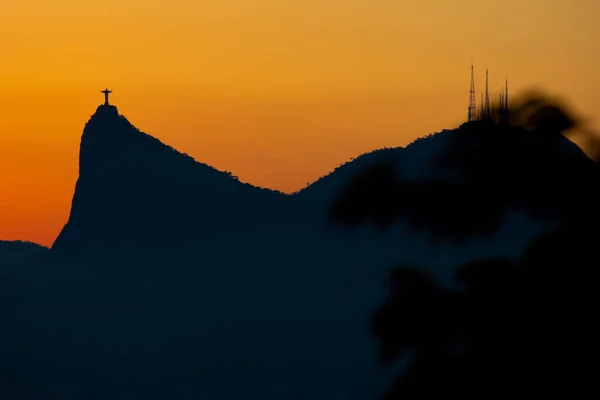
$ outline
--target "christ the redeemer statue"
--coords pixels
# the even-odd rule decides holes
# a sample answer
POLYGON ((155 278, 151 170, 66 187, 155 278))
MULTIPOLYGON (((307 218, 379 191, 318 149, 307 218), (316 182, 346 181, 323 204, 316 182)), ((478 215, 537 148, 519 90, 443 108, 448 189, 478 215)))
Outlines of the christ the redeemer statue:
POLYGON ((113 92, 110 90, 106 89, 100 93, 104 93, 105 97, 105 101, 104 105, 109 105, 108 99, 108 95, 113 92))

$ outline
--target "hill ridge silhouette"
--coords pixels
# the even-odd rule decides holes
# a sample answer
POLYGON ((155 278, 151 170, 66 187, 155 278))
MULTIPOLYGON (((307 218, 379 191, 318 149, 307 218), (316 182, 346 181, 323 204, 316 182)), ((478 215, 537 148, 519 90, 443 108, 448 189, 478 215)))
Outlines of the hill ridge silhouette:
MULTIPOLYGON (((277 190, 267 188, 263 188, 247 183, 242 182, 234 175, 228 171, 221 171, 215 168, 195 159, 186 153, 181 152, 157 138, 140 130, 136 127, 123 115, 119 113, 116 106, 103 104, 97 107, 96 111, 85 124, 81 142, 80 152, 84 152, 91 147, 100 144, 109 140, 123 144, 123 140, 129 139, 132 135, 138 135, 135 140, 146 140, 148 143, 153 142, 158 146, 162 146, 167 149, 186 159, 191 163, 199 164, 242 184, 260 189, 282 194, 284 194, 277 190), (118 129, 118 134, 113 132, 118 129)), ((87 154, 80 154, 80 174, 87 171, 87 166, 83 161, 88 157, 87 154)))
POLYGON ((49 248, 30 241, 14 240, 10 241, 0 240, 0 269, 10 267, 24 263, 35 259, 49 250, 49 248))
POLYGON ((241 182, 230 172, 220 171, 181 152, 135 127, 125 116, 120 114, 116 106, 103 104, 97 107, 96 111, 85 124, 80 144, 79 173, 68 221, 51 247, 52 258, 78 253, 82 256, 107 252, 104 241, 127 241, 138 242, 145 240, 197 240, 206 236, 210 230, 220 231, 256 223, 280 225, 290 221, 315 220, 325 216, 328 202, 355 173, 366 165, 388 157, 397 157, 405 148, 387 148, 365 153, 343 164, 305 188, 290 194, 241 182))
POLYGON ((368 320, 385 299, 382 286, 391 266, 403 262, 421 265, 441 282, 465 262, 488 257, 520 258, 534 236, 550 231, 565 209, 577 203, 555 195, 567 192, 577 198, 595 166, 564 137, 553 133, 475 123, 435 134, 402 148, 379 150, 357 158, 315 185, 295 195, 276 194, 240 184, 226 175, 189 159, 151 137, 143 136, 113 108, 101 108, 86 126, 82 140, 83 173, 78 181, 69 220, 45 261, 3 274, 0 280, 0 312, 8 328, 0 331, 0 382, 21 382, 22 387, 63 379, 81 380, 109 391, 112 385, 142 385, 150 381, 167 386, 175 379, 191 379, 204 390, 209 385, 222 399, 263 398, 275 379, 293 383, 298 390, 290 398, 320 398, 316 393, 326 387, 344 390, 354 398, 373 398, 387 387, 394 372, 386 375, 373 366, 377 348, 368 330, 368 320), (355 234, 330 226, 324 217, 332 204, 338 206, 336 217, 350 224, 379 224, 394 216, 393 229, 375 236, 371 226, 355 234), (444 244, 434 246, 410 229, 428 222, 441 233, 444 244), (452 244, 447 234, 466 235, 461 228, 466 224, 474 241, 452 244), (533 208, 541 210, 535 218, 515 217, 513 210, 533 208), (349 194, 359 194, 358 199, 343 200, 349 194))
MULTIPOLYGON (((123 116, 114 105, 100 105, 86 124, 81 138, 80 153, 80 173, 77 181, 69 219, 50 250, 53 256, 78 252, 82 256, 109 254, 109 246, 132 247, 126 242, 137 243, 144 247, 143 242, 169 241, 173 243, 200 240, 216 233, 234 229, 244 229, 259 224, 265 226, 281 226, 287 223, 316 223, 327 214, 328 204, 359 171, 381 163, 393 164, 397 175, 410 181, 420 180, 441 181, 461 179, 461 172, 439 162, 450 153, 463 154, 467 158, 487 147, 494 141, 506 142, 502 149, 509 154, 522 147, 532 152, 545 148, 553 154, 558 151, 576 159, 588 159, 578 147, 563 136, 550 137, 514 127, 497 127, 481 122, 473 122, 418 138, 404 147, 386 148, 364 153, 339 166, 299 191, 289 194, 240 182, 232 173, 220 171, 196 160, 138 129, 123 116), (542 143, 551 143, 554 150, 542 143)), ((497 176, 490 180, 493 186, 497 176)))
MULTIPOLYGON (((482 237, 494 229, 500 213, 508 209, 517 209, 535 216, 555 216, 557 224, 552 229, 533 238, 519 258, 486 257, 465 262, 455 270, 454 285, 441 285, 430 271, 409 263, 398 263, 387 278, 387 299, 371 318, 371 332, 379 339, 379 365, 386 366, 410 360, 381 398, 386 400, 449 397, 480 399, 486 393, 509 397, 519 392, 524 395, 578 397, 596 389, 596 381, 587 363, 580 361, 582 354, 593 357, 598 330, 588 316, 594 312, 598 290, 594 289, 598 239, 599 197, 596 188, 600 178, 597 158, 589 159, 565 140, 564 129, 581 126, 581 121, 543 97, 529 97, 537 110, 517 110, 518 126, 478 124, 488 129, 459 141, 450 153, 438 160, 439 165, 463 171, 463 179, 452 183, 428 182, 418 184, 404 180, 395 173, 393 166, 383 164, 364 172, 342 192, 332 208, 332 221, 349 226, 376 220, 384 229, 402 215, 411 219, 415 227, 448 238, 482 237), (441 198, 454 204, 431 216, 424 214, 433 206, 424 199, 441 198), (521 148, 506 148, 507 143, 514 145, 521 139, 521 148), (498 132, 519 137, 493 136, 498 132)), ((465 125, 470 131, 478 125, 465 125)))
POLYGON ((66 247, 77 249, 82 254, 99 254, 103 241, 173 240, 206 236, 208 230, 218 230, 252 221, 277 223, 286 195, 280 192, 261 188, 240 181, 230 173, 221 171, 200 162, 136 128, 112 105, 100 105, 85 126, 80 143, 79 173, 68 221, 51 248, 51 255, 68 254, 66 247))

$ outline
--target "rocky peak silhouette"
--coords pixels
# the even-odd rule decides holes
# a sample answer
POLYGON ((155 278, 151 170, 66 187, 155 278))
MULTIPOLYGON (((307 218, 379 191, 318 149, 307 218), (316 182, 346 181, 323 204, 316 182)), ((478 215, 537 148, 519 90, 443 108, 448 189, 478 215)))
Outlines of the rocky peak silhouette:
POLYGON ((19 264, 30 261, 47 252, 48 248, 32 242, 26 241, 6 241, 0 240, 0 269, 4 269, 15 265, 19 266, 19 264))
POLYGON ((100 105, 85 126, 80 144, 79 176, 76 186, 69 219, 51 249, 52 255, 77 253, 84 255, 107 253, 113 244, 131 241, 125 247, 135 243, 154 246, 157 241, 173 241, 203 237, 213 232, 261 222, 268 223, 278 221, 286 199, 284 194, 242 183, 230 173, 219 171, 207 165, 197 162, 191 157, 178 151, 136 128, 112 105, 100 105))
MULTIPOLYGON (((419 139, 407 147, 372 152, 356 158, 292 197, 241 183, 231 175, 197 162, 135 128, 112 106, 100 106, 86 126, 81 141, 81 168, 69 220, 50 252, 54 269, 35 265, 0 280, 0 313, 7 328, 0 330, 0 384, 19 381, 20 388, 67 379, 107 388, 106 381, 124 385, 152 382, 167 384, 176 378, 192 380, 204 389, 210 383, 220 398, 268 398, 263 389, 275 381, 290 381, 299 388, 296 398, 320 398, 314 394, 327 385, 338 386, 356 398, 373 398, 387 386, 395 373, 386 374, 372 365, 377 350, 365 325, 384 300, 381 288, 390 266, 399 262, 420 265, 440 282, 466 261, 501 256, 511 259, 520 257, 533 236, 552 228, 533 218, 509 219, 508 207, 545 209, 544 215, 559 214, 577 203, 589 181, 596 182, 589 159, 561 135, 472 124, 419 139), (386 222, 391 216, 440 231, 443 236, 497 234, 457 246, 431 246, 425 237, 412 234, 401 222, 386 234, 376 235, 368 227, 354 235, 329 226, 317 212, 330 206, 331 196, 341 187, 348 187, 339 194, 336 217, 351 223, 386 222), (351 178, 366 168, 356 181, 351 178), (175 268, 183 260, 186 268, 175 268)), ((442 319, 425 325, 436 332, 452 315, 445 312, 446 297, 419 275, 395 276, 394 290, 409 278, 413 284, 408 292, 431 294, 442 319)), ((433 338, 413 330, 409 338, 433 338)), ((391 319, 411 325, 405 314, 391 319)), ((385 317, 378 331, 387 338, 385 317)), ((419 321, 428 314, 412 312, 419 321)))

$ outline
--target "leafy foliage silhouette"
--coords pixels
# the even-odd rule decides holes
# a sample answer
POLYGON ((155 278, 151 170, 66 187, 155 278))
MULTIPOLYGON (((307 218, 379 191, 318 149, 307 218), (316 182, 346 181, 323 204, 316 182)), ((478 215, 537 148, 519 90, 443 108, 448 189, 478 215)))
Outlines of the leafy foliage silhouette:
POLYGON ((543 93, 533 91, 510 108, 509 124, 479 121, 461 126, 447 151, 436 161, 441 167, 458 170, 462 179, 450 181, 416 182, 401 177, 391 163, 376 165, 358 175, 343 189, 332 207, 330 216, 333 223, 347 227, 369 222, 385 228, 401 217, 407 219, 413 228, 427 231, 434 239, 459 240, 494 233, 507 210, 516 209, 535 215, 556 218, 559 222, 556 229, 533 240, 520 260, 500 259, 481 260, 461 266, 454 275, 455 287, 443 286, 432 276, 413 266, 397 266, 390 275, 386 302, 372 317, 371 328, 380 345, 379 363, 390 365, 402 354, 409 352, 412 356, 409 364, 384 395, 384 399, 420 399, 443 395, 471 398, 554 395, 575 397, 591 390, 595 381, 583 358, 595 359, 590 352, 598 334, 590 316, 597 296, 591 275, 597 263, 596 245, 599 238, 596 227, 600 221, 596 184, 600 182, 597 163, 582 156, 563 135, 564 131, 578 126, 579 120, 543 93))

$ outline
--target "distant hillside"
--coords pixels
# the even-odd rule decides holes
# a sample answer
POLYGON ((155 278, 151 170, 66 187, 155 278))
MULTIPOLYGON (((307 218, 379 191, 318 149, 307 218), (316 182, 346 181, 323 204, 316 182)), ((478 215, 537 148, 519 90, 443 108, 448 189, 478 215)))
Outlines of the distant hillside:
MULTIPOLYGON (((86 125, 81 139, 79 176, 76 186, 69 219, 51 249, 51 254, 56 257, 70 257, 78 253, 90 257, 101 257, 124 244, 129 248, 135 247, 134 243, 159 241, 196 240, 217 232, 251 224, 267 224, 280 223, 286 196, 280 192, 259 188, 239 181, 229 173, 219 171, 180 153, 151 136, 141 132, 120 115, 115 106, 101 105, 86 125)), ((148 251, 154 246, 150 245, 141 251, 148 251)))
POLYGON ((390 268, 399 263, 425 266, 443 283, 459 264, 487 257, 519 258, 532 238, 555 227, 565 206, 584 196, 596 173, 596 166, 563 135, 473 123, 422 138, 403 148, 384 149, 361 155, 291 196, 241 183, 231 175, 198 162, 134 128, 113 106, 100 106, 86 125, 81 139, 80 170, 69 219, 47 257, 40 257, 20 274, 0 274, 0 314, 7 329, 0 330, 0 385, 19 381, 22 389, 74 380, 109 391, 127 385, 141 385, 157 399, 176 397, 149 385, 177 386, 181 380, 202 389, 190 398, 213 396, 220 399, 273 398, 276 388, 285 387, 289 399, 346 397, 359 399, 376 398, 387 385, 389 376, 374 366, 376 347, 366 324, 383 300, 383 290, 390 268), (484 229, 459 243, 431 243, 428 236, 410 229, 424 220, 439 222, 440 229, 478 221, 484 229), (369 227, 399 207, 392 230, 383 233, 369 227), (333 205, 337 219, 364 226, 351 232, 330 224, 326 217, 333 205))
POLYGON ((559 132, 551 130, 526 130, 522 128, 481 122, 463 124, 459 129, 443 132, 415 142, 403 150, 402 164, 383 159, 377 164, 366 168, 345 185, 334 205, 334 219, 347 223, 403 220, 415 227, 426 226, 447 239, 462 239, 458 232, 471 230, 481 235, 493 234, 510 211, 518 211, 544 218, 560 218, 574 209, 587 209, 600 201, 596 187, 600 179, 600 169, 597 163, 588 158, 582 150, 559 132), (420 163, 422 168, 413 168, 420 163))
POLYGON ((438 134, 438 140, 425 146, 412 145, 408 148, 384 149, 365 154, 343 165, 299 192, 289 195, 243 183, 230 173, 220 171, 199 162, 135 128, 114 106, 101 105, 84 127, 80 147, 80 168, 69 219, 51 249, 52 259, 91 260, 111 259, 111 254, 137 259, 141 256, 173 258, 173 254, 189 251, 181 247, 195 246, 194 242, 208 238, 257 228, 281 227, 287 224, 325 224, 328 206, 340 190, 356 173, 372 164, 391 159, 405 170, 411 169, 416 175, 428 171, 427 161, 428 153, 439 152, 443 145, 442 134, 438 134))
MULTIPOLYGON (((488 188, 503 188, 493 201, 501 207, 509 200, 499 202, 500 197, 520 191, 520 180, 531 172, 534 180, 529 189, 548 181, 556 188, 569 184, 569 173, 561 184, 555 183, 557 153, 561 160, 579 165, 592 163, 579 148, 559 133, 553 136, 506 127, 495 128, 481 123, 466 124, 455 130, 446 130, 415 141, 404 148, 383 149, 364 154, 344 164, 292 196, 242 183, 229 173, 220 171, 199 162, 135 128, 114 106, 101 105, 86 124, 81 140, 80 153, 80 169, 69 219, 51 249, 52 257, 67 259, 110 259, 112 254, 137 259, 141 256, 172 258, 175 253, 182 253, 196 241, 257 228, 269 230, 282 228, 287 224, 324 224, 329 205, 349 181, 366 169, 384 163, 392 165, 398 176, 407 181, 449 181, 466 178, 466 169, 447 164, 452 157, 460 157, 463 163, 484 153, 488 163, 467 166, 470 171, 487 171, 483 178, 488 188), (549 159, 551 164, 538 171, 549 159)), ((420 200, 424 213, 444 212, 444 204, 426 197, 420 200)), ((479 183, 470 182, 470 188, 475 189, 479 183)))
POLYGON ((317 199, 322 202, 324 198, 331 199, 339 194, 341 189, 359 174, 370 167, 384 163, 392 163, 402 175, 415 179, 421 179, 438 172, 433 164, 434 158, 446 149, 448 138, 457 132, 445 130, 416 140, 405 147, 385 148, 362 154, 341 165, 294 194, 303 199, 317 199))
POLYGON ((0 268, 10 265, 13 265, 30 261, 43 254, 50 249, 32 242, 24 241, 0 241, 0 268))

